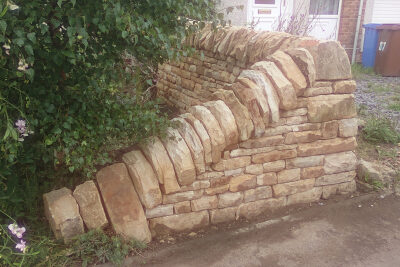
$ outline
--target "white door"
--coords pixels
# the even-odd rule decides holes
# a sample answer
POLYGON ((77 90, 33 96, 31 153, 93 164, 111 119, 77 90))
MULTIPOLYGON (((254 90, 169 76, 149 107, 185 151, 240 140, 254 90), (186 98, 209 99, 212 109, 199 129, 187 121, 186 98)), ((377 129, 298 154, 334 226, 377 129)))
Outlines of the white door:
POLYGON ((338 35, 339 23, 340 12, 341 6, 341 0, 310 0, 309 12, 310 30, 309 35, 319 39, 332 40, 336 40, 338 35))
POLYGON ((248 23, 253 26, 257 30, 266 30, 271 31, 273 27, 274 22, 278 17, 281 11, 281 2, 286 0, 249 0, 248 5, 249 5, 248 14, 248 23))

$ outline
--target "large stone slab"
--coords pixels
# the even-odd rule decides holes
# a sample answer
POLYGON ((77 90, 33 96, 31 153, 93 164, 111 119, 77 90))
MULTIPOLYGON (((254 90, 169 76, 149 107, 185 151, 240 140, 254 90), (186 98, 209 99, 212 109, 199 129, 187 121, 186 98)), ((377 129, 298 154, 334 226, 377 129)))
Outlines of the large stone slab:
POLYGON ((266 74, 271 81, 279 97, 280 101, 280 108, 284 110, 288 110, 296 108, 297 103, 297 99, 296 92, 293 86, 287 79, 279 69, 274 62, 266 61, 261 61, 254 64, 251 68, 259 70, 266 74))
POLYGON ((323 189, 322 187, 315 187, 312 189, 304 192, 293 194, 294 195, 289 195, 287 201, 287 205, 293 205, 298 204, 309 203, 318 201, 321 197, 323 189))
POLYGON ((161 190, 164 194, 168 194, 176 192, 180 190, 180 187, 178 183, 173 165, 169 157, 167 152, 158 137, 154 137, 146 144, 141 146, 141 148, 148 161, 151 163, 157 175, 161 190))
POLYGON ((177 117, 179 118, 175 118, 171 121, 175 121, 179 122, 179 125, 178 130, 181 135, 185 141, 191 153, 196 169, 196 174, 200 174, 205 172, 204 150, 200 139, 193 128, 187 121, 182 118, 177 117))
POLYGON ((298 153, 298 156, 303 157, 326 154, 343 152, 347 151, 351 151, 355 149, 357 145, 356 139, 353 137, 349 138, 338 138, 326 140, 319 140, 312 143, 300 144, 297 149, 298 153))
POLYGON ((357 165, 357 158, 354 152, 350 151, 349 151, 347 152, 346 152, 331 154, 325 156, 324 166, 324 170, 325 174, 331 174, 348 171, 352 171, 356 169, 357 165))
POLYGON ((225 222, 234 221, 236 217, 236 215, 237 207, 229 207, 227 208, 211 210, 210 213, 210 219, 212 224, 216 224, 225 222))
POLYGON ((151 235, 143 208, 124 163, 118 163, 106 167, 100 170, 96 175, 97 180, 101 194, 105 204, 106 209, 112 225, 116 233, 130 239, 134 238, 140 241, 147 243, 151 241, 151 235))
POLYGON ((64 187, 60 189, 52 191, 43 195, 45 215, 49 222, 52 230, 56 238, 59 239, 63 238, 65 242, 69 242, 74 236, 84 233, 83 221, 79 213, 79 208, 77 203, 75 199, 72 195, 71 190, 64 187))
POLYGON ((235 192, 242 191, 250 189, 255 188, 257 184, 257 178, 255 175, 243 174, 245 175, 241 175, 235 176, 230 179, 229 186, 229 191, 231 192, 235 192))
POLYGON ((212 168, 217 171, 221 171, 232 170, 240 168, 245 167, 251 163, 251 157, 249 156, 243 156, 245 157, 240 157, 228 159, 224 159, 219 162, 220 163, 214 164, 213 163, 212 168))
POLYGON ((204 210, 204 211, 185 213, 163 217, 155 218, 149 220, 150 228, 153 236, 165 235, 173 233, 186 231, 198 229, 209 225, 209 215, 208 211, 204 210))
POLYGON ((134 150, 123 155, 122 160, 127 166, 130 175, 136 190, 143 205, 148 209, 154 208, 155 207, 162 203, 162 197, 157 178, 152 167, 148 162, 140 150, 134 150))
POLYGON ((295 158, 297 155, 297 153, 295 149, 288 149, 284 150, 276 150, 269 152, 257 154, 253 156, 252 157, 252 162, 255 163, 263 163, 285 159, 295 158))
POLYGON ((269 136, 252 139, 250 139, 246 141, 239 144, 240 147, 245 148, 259 148, 278 145, 283 144, 284 140, 284 137, 281 135, 278 135, 274 136, 269 136))
POLYGON ((355 92, 356 88, 356 82, 353 80, 346 80, 342 81, 338 81, 333 84, 333 92, 336 94, 350 94, 355 92))
POLYGON ((333 120, 342 119, 352 118, 357 115, 356 108, 353 95, 319 95, 321 96, 311 97, 308 100, 308 117, 310 122, 324 122, 333 120))
POLYGON ((280 198, 276 198, 264 199, 252 202, 244 203, 240 205, 237 211, 237 217, 243 217, 247 219, 250 219, 255 217, 265 212, 277 210, 277 209, 285 206, 286 204, 286 198, 282 197, 280 198))
POLYGON ((315 183, 315 179, 304 179, 306 180, 302 180, 286 183, 273 185, 273 190, 275 198, 276 197, 285 196, 307 191, 312 189, 313 188, 315 183))
POLYGON ((77 202, 79 206, 79 211, 86 226, 89 230, 98 228, 102 228, 108 225, 108 221, 106 217, 97 187, 93 181, 86 181, 86 182, 76 187, 73 193, 73 195, 77 202))
POLYGON ((194 106, 190 108, 190 112, 195 117, 202 122, 210 137, 212 150, 212 159, 213 163, 219 162, 221 158, 221 153, 224 149, 226 147, 226 143, 224 135, 222 130, 218 122, 214 116, 206 107, 202 106, 194 106))
POLYGON ((227 105, 221 100, 216 100, 218 101, 213 101, 205 102, 203 105, 208 108, 217 120, 225 136, 226 146, 236 145, 239 141, 239 133, 237 127, 235 118, 233 114, 227 105))
POLYGON ((187 121, 188 121, 195 130, 202 144, 204 155, 204 159, 206 164, 210 164, 212 161, 212 154, 211 141, 209 136, 207 132, 202 123, 191 114, 189 113, 184 113, 186 114, 182 114, 179 116, 187 121))
POLYGON ((304 76, 299 68, 290 56, 284 52, 279 50, 279 51, 275 52, 269 59, 275 63, 286 77, 292 84, 296 92, 296 95, 299 96, 303 95, 304 91, 307 86, 307 82, 304 76))
POLYGON ((337 173, 333 174, 325 175, 316 179, 315 184, 315 186, 322 186, 336 184, 348 182, 352 182, 355 178, 356 176, 356 172, 354 171, 350 171, 348 172, 337 173))
POLYGON ((189 185, 194 182, 196 176, 196 172, 192 157, 189 149, 186 143, 176 129, 168 128, 167 130, 168 138, 162 141, 165 147, 174 166, 175 172, 177 176, 178 181, 180 185, 189 185))
POLYGON ((244 141, 250 138, 252 133, 254 130, 254 126, 251 119, 249 111, 247 110, 245 106, 241 104, 239 100, 231 90, 226 90, 220 89, 213 93, 213 99, 219 99, 223 101, 229 107, 233 114, 236 122, 240 140, 244 141))
POLYGON ((310 52, 307 50, 303 48, 294 48, 296 49, 292 49, 285 51, 285 52, 290 55, 301 71, 305 77, 307 81, 307 87, 310 87, 314 85, 316 78, 316 72, 314 60, 310 52))

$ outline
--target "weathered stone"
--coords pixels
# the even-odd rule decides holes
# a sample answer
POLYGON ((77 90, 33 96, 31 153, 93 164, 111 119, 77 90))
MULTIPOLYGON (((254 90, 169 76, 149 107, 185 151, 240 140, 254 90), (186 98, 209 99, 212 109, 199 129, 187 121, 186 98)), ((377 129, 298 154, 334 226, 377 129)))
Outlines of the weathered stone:
POLYGON ((270 136, 257 138, 248 140, 239 144, 240 147, 245 148, 259 148, 269 146, 273 146, 281 144, 283 144, 284 138, 282 135, 278 135, 274 136, 270 136))
POLYGON ((251 135, 254 130, 254 126, 251 119, 249 112, 244 105, 242 105, 238 99, 232 91, 219 89, 213 94, 213 98, 222 100, 230 109, 234 115, 238 130, 239 134, 240 140, 243 141, 247 140, 251 135))
POLYGON ((184 140, 182 138, 179 133, 176 129, 168 128, 167 130, 168 138, 162 141, 167 151, 174 166, 175 171, 178 181, 180 185, 187 185, 191 184, 195 180, 196 174, 195 166, 194 165, 190 151, 184 140))
POLYGON ((160 184, 161 191, 166 194, 174 193, 180 190, 180 187, 177 180, 173 166, 167 152, 161 142, 156 136, 150 142, 145 145, 142 145, 141 148, 144 154, 148 160, 152 165, 157 175, 158 180, 160 184))
POLYGON ((287 201, 287 205, 292 205, 305 203, 309 203, 318 201, 321 197, 323 189, 321 188, 323 187, 315 187, 312 189, 304 192, 293 194, 294 195, 289 195, 287 201))
POLYGON ((256 187, 256 183, 257 183, 255 175, 250 175, 247 174, 243 175, 235 176, 230 179, 229 186, 229 191, 234 192, 242 191, 256 187))
POLYGON ((307 109, 308 107, 308 118, 310 122, 320 122, 329 121, 333 120, 340 119, 352 118, 356 116, 356 109, 353 95, 320 95, 322 96, 310 97, 309 99, 307 109))
POLYGON ((308 88, 305 90, 303 95, 306 97, 309 97, 321 95, 325 95, 332 94, 333 88, 329 86, 327 87, 314 87, 308 88))
POLYGON ((261 153, 270 152, 276 149, 274 148, 276 147, 263 147, 259 148, 245 149, 243 148, 235 149, 230 152, 230 157, 233 158, 237 157, 253 155, 261 153))
POLYGON ((219 187, 210 188, 206 189, 205 192, 206 195, 214 195, 223 193, 228 191, 229 189, 229 184, 224 184, 226 185, 217 186, 219 187))
POLYGON ((307 81, 307 86, 309 87, 313 86, 314 83, 316 79, 316 72, 315 67, 314 60, 310 52, 307 50, 303 48, 297 48, 295 49, 291 49, 285 52, 290 55, 301 71, 305 77, 307 81))
POLYGON ((333 154, 329 154, 325 156, 324 166, 324 170, 325 174, 331 174, 348 171, 352 171, 356 169, 357 163, 357 158, 354 152, 348 151, 350 152, 345 152, 333 154))
POLYGON ((225 176, 237 176, 235 175, 243 174, 244 172, 244 168, 240 168, 238 169, 228 170, 224 171, 225 176))
POLYGON ((210 182, 211 187, 220 187, 218 186, 229 184, 231 177, 232 176, 222 176, 224 177, 215 178, 211 179, 210 182))
POLYGON ((345 172, 333 174, 325 175, 316 179, 315 182, 315 186, 322 186, 326 185, 337 184, 346 182, 350 182, 354 180, 356 175, 356 172, 354 171, 348 171, 350 172, 345 172))
POLYGON ((198 229, 209 225, 209 215, 208 211, 201 211, 197 212, 186 213, 175 215, 150 219, 149 223, 152 235, 153 236, 167 235, 168 234, 185 231, 198 229))
POLYGON ((97 187, 93 181, 86 181, 86 182, 76 187, 73 193, 73 195, 77 202, 79 206, 79 211, 86 226, 89 230, 98 228, 102 228, 109 224, 105 214, 97 187))
POLYGON ((295 158, 286 160, 286 167, 287 169, 296 168, 303 168, 317 166, 322 166, 324 161, 324 156, 320 155, 322 156, 299 157, 295 158))
POLYGON ((257 176, 257 184, 258 186, 267 185, 272 185, 277 184, 277 180, 278 181, 276 173, 272 172, 268 173, 265 173, 257 176))
POLYGON ((305 131, 301 132, 290 132, 286 134, 285 140, 285 144, 289 144, 306 143, 312 142, 320 139, 321 137, 321 132, 319 131, 305 131))
POLYGON ((236 169, 244 167, 251 164, 251 157, 249 156, 243 156, 245 157, 240 157, 223 160, 222 160, 218 163, 212 165, 212 168, 217 171, 221 171, 230 170, 236 169))
POLYGON ((200 139, 193 128, 187 121, 182 118, 175 118, 171 121, 175 121, 179 122, 179 124, 178 131, 185 141, 191 153, 194 164, 196 169, 196 174, 200 174, 205 172, 205 167, 204 150, 200 139))
POLYGON ((274 161, 291 158, 295 158, 297 155, 297 153, 295 149, 286 149, 288 150, 283 150, 279 151, 277 150, 265 153, 263 153, 252 156, 252 162, 255 163, 262 163, 274 161))
POLYGON ((222 172, 218 172, 210 171, 212 172, 207 171, 207 172, 197 176, 197 179, 202 180, 210 179, 214 178, 218 178, 224 176, 224 173, 222 172))
POLYGON ((321 129, 321 123, 306 123, 298 125, 294 125, 290 128, 292 128, 293 132, 306 131, 317 130, 321 129))
POLYGON ((338 134, 338 131, 339 125, 338 121, 331 121, 327 122, 323 122, 321 125, 321 129, 322 137, 323 139, 327 139, 336 138, 338 134))
POLYGON ((300 170, 298 167, 297 169, 293 169, 283 170, 277 173, 278 180, 278 184, 283 183, 291 182, 295 181, 300 180, 300 170))
POLYGON ((358 129, 358 119, 356 118, 351 118, 353 119, 348 119, 340 120, 339 123, 339 136, 342 137, 352 137, 357 135, 358 129))
POLYGON ((233 206, 237 206, 242 202, 243 198, 243 193, 241 192, 236 192, 234 193, 230 192, 226 192, 228 193, 219 194, 218 197, 219 201, 218 204, 218 208, 224 208, 233 206))
POLYGON ((283 125, 282 126, 278 126, 273 128, 269 128, 265 130, 264 136, 272 136, 279 135, 293 131, 291 126, 283 125))
POLYGON ((189 201, 182 201, 184 202, 179 202, 174 204, 174 210, 175 214, 178 214, 191 212, 191 202, 189 201))
POLYGON ((280 198, 276 198, 264 199, 253 202, 244 203, 240 205, 237 211, 237 217, 245 217, 246 219, 250 219, 255 217, 265 212, 269 211, 273 211, 285 206, 286 204, 286 200, 285 196, 280 198))
POLYGON ((261 164, 254 164, 246 166, 245 171, 245 173, 250 174, 258 175, 263 173, 264 172, 263 165, 261 164))
POLYGON ((325 174, 323 166, 315 166, 317 167, 312 167, 302 168, 301 171, 301 179, 305 179, 316 178, 324 175, 325 174))
POLYGON ((166 216, 171 215, 174 213, 174 205, 170 204, 171 205, 161 205, 151 209, 146 209, 145 213, 147 219, 158 217, 166 216))
POLYGON ((289 125, 296 125, 306 123, 308 120, 307 116, 292 116, 294 117, 290 117, 286 118, 286 123, 284 124, 289 125))
POLYGON ((212 154, 211 141, 206 129, 204 127, 202 123, 198 120, 191 114, 190 113, 186 113, 179 116, 183 118, 187 121, 188 121, 195 130, 198 136, 201 141, 203 149, 205 162, 206 164, 210 164, 212 161, 212 154))
POLYGON ((210 110, 217 120, 224 134, 225 138, 226 146, 236 145, 239 141, 239 134, 234 116, 231 111, 225 103, 220 100, 215 101, 210 101, 202 104, 210 110))
POLYGON ((225 138, 221 128, 217 120, 208 109, 203 106, 194 106, 190 108, 190 112, 199 120, 202 122, 210 137, 212 150, 212 162, 215 163, 219 162, 221 158, 221 153, 224 149, 226 147, 225 138))
POLYGON ((298 147, 298 156, 309 156, 325 154, 337 153, 347 151, 351 151, 355 149, 357 145, 356 139, 352 137, 353 138, 339 138, 326 140, 322 140, 316 141, 312 143, 300 144, 298 147))
POLYGON ((281 117, 284 118, 296 116, 303 116, 307 114, 308 112, 307 108, 303 107, 301 108, 297 108, 292 110, 284 111, 281 112, 281 117))
POLYGON ((357 188, 356 187, 356 181, 354 180, 349 182, 338 184, 338 193, 341 194, 346 194, 350 193, 355 192, 357 188))
POLYGON ((275 63, 266 61, 261 61, 254 64, 251 68, 261 71, 266 74, 271 81, 279 97, 279 107, 284 110, 288 110, 296 108, 296 104, 297 100, 296 92, 291 83, 289 82, 276 65, 275 63))
POLYGON ((100 191, 105 204, 105 207, 115 232, 127 238, 134 238, 140 241, 147 243, 151 241, 151 235, 142 205, 136 192, 127 169, 123 163, 119 163, 105 167, 98 172, 96 176, 100 191))
POLYGON ((251 189, 244 191, 244 201, 245 203, 262 199, 271 198, 272 196, 272 188, 269 186, 261 186, 263 187, 258 187, 254 189, 251 189))
POLYGON ((391 181, 396 175, 396 171, 389 167, 383 164, 381 164, 377 162, 369 162, 362 159, 361 159, 357 168, 357 171, 358 177, 365 180, 366 179, 372 181, 377 180, 385 183, 391 181))
POLYGON ((180 202, 184 201, 191 200, 199 198, 203 195, 203 190, 198 190, 194 191, 190 191, 180 192, 173 194, 167 195, 163 195, 163 204, 168 204, 180 202))
POLYGON ((236 216, 237 207, 229 207, 227 208, 218 209, 212 210, 210 212, 210 216, 211 224, 215 224, 227 222, 235 220, 236 216))
POLYGON ((303 95, 304 91, 304 90, 307 86, 307 82, 304 76, 297 65, 289 55, 282 51, 276 51, 269 59, 272 61, 279 67, 282 72, 286 77, 292 84, 296 92, 297 97, 298 96, 303 95))
POLYGON ((343 81, 338 81, 334 83, 333 88, 333 92, 336 94, 350 94, 356 91, 356 82, 353 80, 345 80, 343 81))
POLYGON ((154 208, 155 207, 162 203, 162 197, 158 182, 158 181, 151 165, 147 161, 142 152, 138 150, 134 150, 123 155, 122 160, 126 164, 137 193, 143 205, 148 209, 154 208))
POLYGON ((302 192, 309 190, 313 188, 315 183, 315 179, 304 179, 306 180, 302 180, 281 184, 279 184, 273 185, 273 188, 274 196, 277 197, 289 195, 302 192))
POLYGON ((182 186, 181 188, 181 192, 185 191, 189 191, 196 190, 205 189, 210 187, 210 181, 206 180, 199 180, 201 181, 196 181, 194 182, 190 185, 186 186, 182 186))
POLYGON ((201 198, 194 200, 191 201, 191 207, 192 211, 198 211, 217 208, 218 204, 218 200, 217 196, 213 195, 214 196, 204 196, 201 198))
POLYGON ((274 161, 263 163, 263 166, 264 172, 277 172, 282 170, 285 169, 285 160, 277 160, 279 161, 274 161))
POLYGON ((322 189, 322 194, 321 198, 324 199, 328 199, 332 196, 336 194, 337 194, 338 184, 333 184, 335 185, 331 185, 323 186, 322 189))
POLYGON ((68 242, 75 236, 84 233, 83 221, 79 213, 79 208, 77 203, 72 194, 71 190, 64 187, 60 189, 52 191, 43 195, 45 215, 49 222, 52 230, 56 238, 59 239, 63 238, 64 242, 68 242))

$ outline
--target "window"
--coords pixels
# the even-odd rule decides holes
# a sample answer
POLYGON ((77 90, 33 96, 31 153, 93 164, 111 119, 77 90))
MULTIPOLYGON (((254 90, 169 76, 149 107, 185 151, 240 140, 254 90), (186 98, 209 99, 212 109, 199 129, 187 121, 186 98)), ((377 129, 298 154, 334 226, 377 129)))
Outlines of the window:
POLYGON ((309 14, 312 15, 338 15, 339 3, 340 0, 310 0, 310 5, 309 14))
POLYGON ((255 0, 255 4, 262 5, 275 5, 275 0, 255 0))

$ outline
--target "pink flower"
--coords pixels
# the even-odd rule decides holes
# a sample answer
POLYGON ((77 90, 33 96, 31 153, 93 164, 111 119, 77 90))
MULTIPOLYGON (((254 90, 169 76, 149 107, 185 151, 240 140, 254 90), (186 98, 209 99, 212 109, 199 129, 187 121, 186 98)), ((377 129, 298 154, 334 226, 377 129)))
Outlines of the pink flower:
POLYGON ((21 228, 15 223, 8 225, 8 229, 12 232, 11 233, 19 238, 23 238, 22 237, 26 230, 25 227, 21 227, 21 228))
POLYGON ((18 243, 15 247, 15 248, 20 250, 21 252, 25 253, 26 247, 26 242, 23 240, 21 240, 20 243, 18 243))

